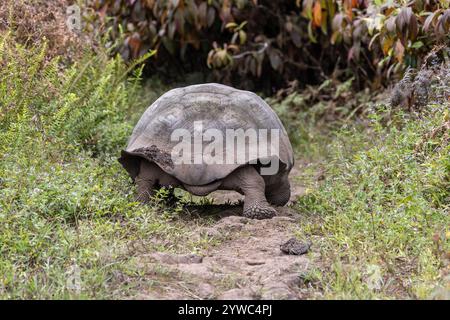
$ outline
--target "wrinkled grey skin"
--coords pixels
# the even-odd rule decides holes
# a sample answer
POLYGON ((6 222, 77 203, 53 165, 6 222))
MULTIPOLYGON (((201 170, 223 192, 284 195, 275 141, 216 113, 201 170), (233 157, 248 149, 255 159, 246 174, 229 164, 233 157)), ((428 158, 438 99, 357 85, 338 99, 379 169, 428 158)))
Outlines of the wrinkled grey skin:
MULTIPOLYGON (((180 187, 195 195, 204 196, 216 190, 234 190, 245 195, 243 216, 253 218, 269 218, 277 214, 270 204, 281 206, 288 202, 290 195, 288 175, 294 163, 292 147, 282 123, 270 107, 260 97, 253 93, 236 89, 220 84, 210 83, 174 89, 164 94, 146 110, 137 124, 119 161, 137 184, 139 199, 145 202, 151 197, 155 190, 163 186, 180 187), (279 159, 280 168, 277 174, 270 176, 259 174, 259 165, 241 164, 174 164, 170 156, 172 148, 180 142, 170 140, 172 132, 180 127, 193 133, 193 121, 203 121, 203 130, 212 129, 220 129, 225 137, 225 129, 279 129, 280 134, 279 149, 279 159)), ((257 146, 247 145, 247 152, 257 146)), ((203 142, 205 147, 210 142, 203 142)), ((226 154, 225 143, 223 153, 226 154)))

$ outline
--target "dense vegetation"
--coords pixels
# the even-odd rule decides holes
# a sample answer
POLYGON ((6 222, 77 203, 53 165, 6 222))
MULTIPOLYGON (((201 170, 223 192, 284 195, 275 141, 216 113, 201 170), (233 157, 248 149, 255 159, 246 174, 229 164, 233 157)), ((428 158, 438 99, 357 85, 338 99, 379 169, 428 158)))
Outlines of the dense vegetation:
POLYGON ((312 280, 312 285, 317 285, 331 297, 351 298, 356 296, 368 298, 404 295, 421 298, 429 298, 431 293, 448 298, 445 285, 450 279, 444 266, 448 265, 450 195, 448 187, 450 182, 450 151, 449 138, 450 124, 448 116, 449 104, 429 104, 420 117, 408 115, 379 105, 382 109, 370 114, 372 121, 369 127, 362 132, 352 125, 335 132, 336 136, 331 142, 328 155, 323 166, 325 179, 322 185, 313 184, 308 194, 300 198, 297 205, 300 212, 309 214, 311 222, 304 226, 301 237, 320 237, 321 257, 324 261, 324 268, 317 276, 317 284, 312 280), (389 111, 391 119, 386 127, 382 123, 382 116, 389 111))
POLYGON ((321 266, 304 276, 305 285, 314 288, 329 298, 381 298, 404 297, 449 299, 449 274, 450 222, 450 88, 449 59, 447 62, 433 69, 433 84, 429 90, 430 102, 416 112, 391 105, 388 96, 370 97, 369 93, 358 93, 346 102, 343 97, 345 90, 338 86, 335 92, 341 103, 338 121, 332 102, 318 101, 313 97, 327 92, 326 85, 300 93, 295 91, 277 103, 273 98, 269 100, 285 123, 298 153, 311 162, 297 179, 306 183, 308 188, 305 196, 300 197, 296 205, 299 212, 308 216, 307 222, 303 222, 298 236, 306 241, 319 241, 321 266), (355 118, 355 113, 346 114, 348 110, 362 108, 366 111, 355 118), (332 113, 334 120, 330 123, 325 121, 332 113))
POLYGON ((320 83, 330 77, 341 80, 352 74, 356 77, 355 84, 360 88, 367 85, 377 88, 383 85, 386 79, 402 71, 405 65, 415 67, 421 64, 421 57, 434 45, 449 41, 450 19, 450 9, 448 0, 402 1, 332 0, 285 0, 275 1, 253 0, 135 0, 95 0, 87 2, 98 14, 89 16, 90 25, 105 24, 113 28, 112 39, 122 39, 122 45, 119 51, 125 59, 136 58, 151 49, 158 49, 158 57, 150 63, 152 72, 172 75, 181 72, 205 72, 206 66, 215 69, 210 78, 252 89, 263 89, 270 94, 274 88, 286 86, 288 81, 298 80, 303 85, 320 83))
POLYGON ((131 108, 141 109, 146 100, 139 92, 139 69, 129 79, 126 65, 119 59, 109 59, 107 53, 94 55, 88 51, 82 60, 63 70, 59 69, 57 60, 45 61, 45 46, 27 49, 16 43, 13 35, 2 35, 0 39, 0 145, 0 298, 59 298, 72 296, 91 297, 105 297, 116 294, 126 295, 126 284, 120 293, 112 292, 118 277, 123 277, 120 272, 123 263, 140 250, 126 247, 133 242, 142 247, 151 247, 147 239, 158 237, 189 237, 187 231, 173 233, 178 227, 164 223, 168 218, 134 202, 130 183, 117 161, 117 152, 125 143, 138 113, 129 119, 127 115, 131 108), (75 282, 78 272, 82 272, 83 284, 75 282), (74 278, 75 286, 70 283, 74 278))
MULTIPOLYGON (((148 271, 138 267, 133 258, 150 251, 201 252, 216 241, 206 236, 198 236, 195 227, 212 223, 209 217, 193 220, 183 209, 182 202, 171 208, 157 199, 150 207, 134 202, 134 187, 116 159, 139 116, 148 104, 168 88, 155 79, 142 81, 143 61, 155 69, 165 52, 160 48, 157 59, 148 52, 138 60, 127 62, 113 54, 115 47, 96 39, 95 50, 84 47, 69 59, 61 53, 48 52, 47 41, 29 42, 21 23, 2 24, 0 12, 0 298, 118 298, 134 296, 149 279, 148 271)), ((312 298, 448 298, 450 237, 450 196, 448 187, 450 175, 450 101, 449 56, 441 49, 439 64, 433 70, 428 100, 420 109, 396 107, 387 102, 386 95, 379 96, 366 90, 355 93, 352 89, 355 78, 312 77, 320 84, 303 88, 308 80, 299 77, 297 82, 267 98, 285 124, 295 148, 298 159, 310 163, 296 179, 307 183, 308 191, 293 205, 305 218, 297 237, 310 240, 321 250, 319 256, 311 256, 317 267, 301 277, 312 298)), ((423 8, 412 7, 418 25, 428 22, 437 35, 424 38, 420 27, 415 41, 406 41, 403 61, 413 58, 416 51, 425 51, 437 41, 447 11, 446 2, 423 1, 423 8), (432 16, 419 13, 437 8, 432 16)), ((224 37, 236 34, 241 52, 256 45, 256 34, 250 23, 240 26, 248 17, 236 18, 233 8, 243 4, 248 12, 271 4, 253 1, 229 1, 237 25, 231 25, 220 32, 223 21, 215 19, 209 27, 202 24, 198 31, 211 36, 211 27, 224 37)), ((319 2, 291 2, 286 8, 299 8, 306 3, 312 4, 313 16, 293 14, 302 28, 312 28, 312 34, 300 33, 307 50, 325 50, 327 42, 331 42, 317 16, 319 9, 324 15, 331 8, 319 2)), ((289 75, 286 59, 297 58, 295 42, 276 47, 283 55, 283 67, 279 71, 266 59, 262 74, 289 75)), ((335 12, 335 17, 351 4, 353 14, 368 13, 363 1, 343 1, 344 6, 335 12)), ((397 8, 386 13, 414 20, 408 10, 397 8)), ((208 45, 199 51, 197 66, 206 60, 210 49, 208 45)), ((151 270, 152 285, 159 286, 157 274, 165 270, 151 270)), ((344 61, 340 68, 350 75, 354 65, 344 61)), ((207 7, 220 12, 215 3, 223 5, 226 1, 210 1, 207 7)), ((384 53, 393 63, 398 57, 393 50, 384 53)), ((219 71, 225 73, 245 75, 226 68, 219 71)), ((350 50, 353 45, 344 41, 342 50, 350 50)), ((176 7, 188 1, 170 1, 176 7)), ((175 29, 174 37, 186 36, 175 29)), ((400 32, 394 40, 402 42, 400 32)), ((50 51, 58 45, 49 43, 50 51)), ((237 63, 231 68, 244 68, 237 63)), ((161 1, 145 1, 149 5, 161 1)), ((281 11, 284 19, 292 19, 281 11)))

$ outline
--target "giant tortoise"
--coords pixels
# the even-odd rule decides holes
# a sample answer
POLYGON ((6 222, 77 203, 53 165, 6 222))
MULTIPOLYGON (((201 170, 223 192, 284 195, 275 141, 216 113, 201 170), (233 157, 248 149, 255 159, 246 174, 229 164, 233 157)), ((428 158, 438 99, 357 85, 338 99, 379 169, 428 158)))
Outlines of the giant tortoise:
POLYGON ((286 204, 290 197, 290 187, 288 175, 294 163, 293 150, 286 132, 281 122, 269 105, 253 92, 239 90, 222 84, 209 83, 173 89, 164 94, 146 110, 135 127, 125 150, 121 152, 120 162, 137 185, 138 198, 146 203, 159 187, 180 187, 195 195, 204 196, 216 190, 235 190, 245 196, 244 202, 243 215, 250 218, 262 219, 273 217, 277 213, 271 205, 281 206, 286 204), (193 145, 180 150, 180 138, 189 138, 193 145), (219 138, 229 138, 236 143, 220 143, 219 138), (244 138, 239 146, 237 132, 244 133, 244 138), (266 145, 259 143, 266 137, 266 145), (214 148, 210 147, 213 142, 218 142, 214 148), (268 168, 278 168, 271 172, 268 168), (201 140, 195 140, 200 134, 201 140), (240 156, 240 161, 235 160, 240 156))

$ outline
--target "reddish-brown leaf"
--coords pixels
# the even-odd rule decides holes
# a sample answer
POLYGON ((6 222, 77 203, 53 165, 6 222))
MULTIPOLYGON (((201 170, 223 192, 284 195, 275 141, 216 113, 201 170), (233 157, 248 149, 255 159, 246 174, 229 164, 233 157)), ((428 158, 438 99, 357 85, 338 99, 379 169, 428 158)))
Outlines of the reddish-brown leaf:
POLYGON ((145 2, 145 6, 150 9, 152 9, 155 3, 155 0, 146 0, 145 2))
POLYGON ((321 6, 320 1, 316 1, 313 8, 313 20, 314 24, 316 27, 320 27, 322 23, 322 10, 321 6))
POLYGON ((134 33, 131 37, 128 38, 128 44, 132 51, 132 54, 133 58, 137 58, 139 55, 139 53, 141 45, 140 35, 138 33, 134 33))
POLYGON ((409 21, 409 39, 413 41, 416 39, 418 32, 418 23, 415 14, 412 14, 409 21))
POLYGON ((410 35, 409 29, 412 23, 416 22, 415 31, 417 35, 417 20, 413 20, 415 19, 415 17, 410 7, 403 7, 400 12, 396 18, 396 28, 397 34, 399 38, 403 45, 404 46, 406 45, 406 41, 408 37, 409 33, 410 35))
POLYGON ((100 18, 101 21, 104 21, 108 8, 108 3, 106 3, 98 12, 98 14, 100 18))
MULTIPOLYGON (((207 20, 207 13, 208 7, 206 2, 202 2, 198 7, 198 19, 200 26, 205 27, 206 27, 208 23, 207 20)), ((199 27, 198 29, 200 29, 199 27)))
POLYGON ((403 60, 405 49, 401 41, 399 40, 397 40, 395 47, 395 56, 399 62, 403 62, 403 60))

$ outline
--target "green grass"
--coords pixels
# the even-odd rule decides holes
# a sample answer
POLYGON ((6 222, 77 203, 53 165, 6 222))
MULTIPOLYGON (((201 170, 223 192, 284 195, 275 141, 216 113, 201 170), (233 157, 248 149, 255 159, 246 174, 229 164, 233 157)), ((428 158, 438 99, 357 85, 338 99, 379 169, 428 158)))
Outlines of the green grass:
POLYGON ((165 208, 161 205, 143 206, 134 201, 134 186, 116 159, 130 134, 137 117, 160 91, 158 83, 150 92, 142 92, 139 69, 129 76, 130 66, 125 65, 120 58, 109 59, 106 52, 85 52, 83 59, 72 66, 63 68, 57 60, 46 61, 45 48, 26 48, 16 43, 12 35, 2 35, 0 39, 0 184, 0 298, 114 298, 126 296, 138 290, 143 276, 132 261, 134 256, 156 250, 195 252, 207 244, 207 240, 194 236, 192 229, 197 222, 188 223, 172 220, 178 209, 165 208), (71 279, 82 279, 74 286, 71 279))
POLYGON ((427 105, 418 116, 389 109, 381 104, 369 115, 370 123, 367 128, 351 124, 333 132, 334 137, 320 166, 324 171, 325 180, 320 183, 310 183, 308 194, 300 198, 296 206, 299 212, 308 216, 307 221, 298 236, 312 239, 319 253, 317 259, 319 266, 311 275, 310 284, 320 293, 316 297, 361 299, 386 298, 414 298, 449 297, 449 278, 450 196, 449 192, 450 164, 449 126, 448 117, 449 103, 427 105))

